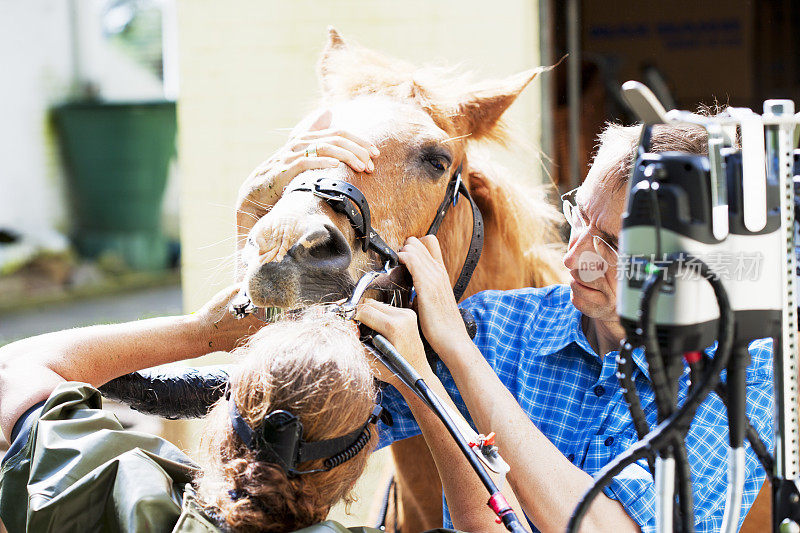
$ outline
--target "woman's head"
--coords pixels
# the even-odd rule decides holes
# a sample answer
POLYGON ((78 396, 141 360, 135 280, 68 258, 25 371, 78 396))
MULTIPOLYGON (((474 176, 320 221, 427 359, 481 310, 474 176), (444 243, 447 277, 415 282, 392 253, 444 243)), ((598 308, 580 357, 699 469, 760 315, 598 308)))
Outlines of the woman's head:
MULTIPOLYGON (((307 313, 304 317, 272 324, 259 331, 237 353, 241 358, 237 372, 231 376, 230 395, 243 419, 252 428, 258 428, 265 416, 276 410, 288 411, 299 419, 303 428, 303 441, 312 442, 343 436, 362 427, 371 413, 376 395, 373 378, 364 351, 352 324, 330 315, 313 317, 307 313)), ((349 492, 366 465, 367 458, 377 439, 372 437, 368 446, 349 460, 329 471, 293 476, 288 475, 281 465, 258 458, 256 452, 247 447, 231 426, 228 401, 222 400, 211 411, 201 443, 204 475, 198 480, 198 491, 206 504, 218 508, 222 517, 235 531, 293 531, 323 520, 333 504, 340 500, 351 501, 349 492)), ((322 459, 298 464, 299 471, 322 468, 322 459)))

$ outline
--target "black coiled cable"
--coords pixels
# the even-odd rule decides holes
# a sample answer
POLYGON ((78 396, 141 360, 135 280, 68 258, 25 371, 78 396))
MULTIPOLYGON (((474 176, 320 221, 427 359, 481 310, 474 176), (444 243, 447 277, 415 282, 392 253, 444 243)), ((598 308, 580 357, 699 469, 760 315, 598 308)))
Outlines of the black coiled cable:
POLYGON ((675 461, 677 488, 678 486, 678 499, 680 506, 679 521, 682 533, 694 532, 694 508, 691 478, 691 472, 687 449, 683 438, 688 430, 687 426, 675 440, 672 450, 675 461))
POLYGON ((346 449, 339 453, 326 459, 323 464, 325 470, 329 470, 355 457, 368 443, 371 438, 371 432, 369 428, 365 428, 359 436, 357 440, 346 449))
MULTIPOLYGON (((621 345, 619 353, 617 357, 617 376, 625 399, 630 411, 635 429, 639 440, 643 439, 651 430, 648 423, 637 392, 635 387, 635 383, 632 377, 633 370, 632 365, 632 359, 633 347, 630 342, 624 341, 621 345)), ((655 476, 654 455, 650 454, 647 458, 649 468, 654 478, 655 476)))
MULTIPOLYGON (((675 357, 668 359, 666 366, 662 356, 658 340, 655 321, 651 319, 655 311, 656 300, 655 296, 666 279, 674 276, 681 265, 682 255, 672 254, 667 256, 669 263, 666 269, 661 269, 647 278, 643 286, 641 300, 641 324, 644 334, 645 354, 650 372, 658 413, 658 421, 662 422, 672 414, 677 406, 677 382, 683 369, 682 358, 675 357)), ((694 532, 693 507, 693 495, 691 489, 691 473, 683 436, 688 432, 691 419, 686 421, 684 427, 680 427, 674 442, 667 446, 662 456, 673 458, 675 462, 680 510, 679 516, 682 533, 690 533, 694 532)))

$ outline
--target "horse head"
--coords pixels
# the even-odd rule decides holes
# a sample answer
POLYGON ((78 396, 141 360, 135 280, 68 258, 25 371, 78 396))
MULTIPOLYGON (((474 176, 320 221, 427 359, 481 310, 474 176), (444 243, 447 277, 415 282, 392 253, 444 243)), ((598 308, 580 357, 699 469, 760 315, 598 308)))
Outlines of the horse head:
MULTIPOLYGON (((527 71, 500 81, 470 84, 439 68, 417 68, 344 41, 332 28, 318 66, 323 96, 322 107, 331 110, 331 128, 352 132, 380 148, 373 173, 356 172, 344 164, 334 168, 310 170, 299 175, 295 180, 323 177, 355 186, 368 199, 372 226, 390 247, 397 251, 408 237, 426 234, 458 166, 462 167, 463 180, 488 217, 487 226, 503 227, 502 220, 492 220, 497 187, 486 180, 484 172, 470 166, 467 151, 468 141, 501 136, 501 116, 541 69, 527 71)), ((263 170, 257 169, 246 181, 239 194, 238 279, 243 280, 253 303, 260 307, 296 308, 314 303, 334 301, 347 296, 363 272, 380 268, 382 261, 372 250, 363 251, 359 236, 348 218, 319 197, 302 190, 285 194, 279 174, 265 180, 263 170)), ((468 203, 463 200, 449 210, 438 233, 448 271, 454 282, 467 254, 472 228, 472 215, 468 203)), ((549 228, 536 230, 556 240, 553 211, 543 200, 538 205, 549 228)), ((487 227, 487 247, 503 245, 490 241, 492 228, 487 227)), ((474 280, 467 293, 485 288, 474 280)), ((306 129, 313 113, 297 126, 306 129)), ((513 211, 498 217, 527 216, 513 211)), ((554 273, 558 268, 549 263, 547 268, 554 273)))

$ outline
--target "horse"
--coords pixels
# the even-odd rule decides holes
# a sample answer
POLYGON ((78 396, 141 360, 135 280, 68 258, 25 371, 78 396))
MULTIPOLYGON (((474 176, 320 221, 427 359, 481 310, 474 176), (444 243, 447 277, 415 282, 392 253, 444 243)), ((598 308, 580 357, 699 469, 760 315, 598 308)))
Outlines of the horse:
MULTIPOLYGON (((440 67, 417 67, 346 41, 331 27, 317 68, 323 96, 319 107, 331 110, 333 128, 350 131, 374 143, 380 150, 373 173, 357 173, 346 165, 303 172, 296 180, 307 174, 342 181, 357 187, 368 200, 372 226, 392 250, 400 249, 407 237, 425 235, 458 164, 464 184, 484 217, 485 245, 464 296, 488 289, 510 289, 559 283, 566 278, 561 259, 563 243, 559 232, 563 219, 548 199, 548 185, 521 188, 502 168, 476 151, 474 141, 506 142, 514 140, 500 117, 542 69, 528 70, 501 80, 472 83, 462 74, 440 67)), ((315 303, 330 302, 348 296, 362 273, 382 266, 372 250, 363 250, 351 221, 314 194, 283 194, 286 183, 265 164, 251 173, 240 189, 237 202, 237 228, 236 273, 254 306, 293 309, 315 303)), ((429 451, 420 436, 392 445, 403 510, 401 521, 406 531, 420 531, 441 526, 441 486, 429 451)), ((468 251, 474 218, 468 202, 462 200, 450 208, 438 232, 447 271, 455 282, 468 251)))

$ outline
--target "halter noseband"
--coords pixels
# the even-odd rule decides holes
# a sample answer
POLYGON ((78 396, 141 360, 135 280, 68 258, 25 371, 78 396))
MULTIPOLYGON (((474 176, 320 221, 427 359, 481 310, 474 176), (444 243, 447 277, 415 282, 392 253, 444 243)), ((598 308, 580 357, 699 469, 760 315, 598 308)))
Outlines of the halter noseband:
POLYGON ((340 180, 322 177, 314 180, 306 179, 291 184, 284 190, 284 194, 297 191, 309 192, 322 199, 336 212, 343 214, 347 217, 355 231, 357 238, 362 239, 362 251, 367 252, 370 248, 389 263, 389 267, 397 266, 399 262, 396 252, 392 250, 372 227, 369 205, 367 199, 359 189, 350 183, 340 180))
MULTIPOLYGON (((371 249, 392 268, 400 263, 396 252, 391 249, 372 226, 368 201, 362 192, 354 185, 342 180, 321 177, 314 179, 303 179, 286 187, 284 194, 297 191, 310 192, 325 201, 333 210, 346 216, 354 229, 357 238, 362 239, 362 251, 366 252, 371 249)), ((473 229, 468 252, 463 266, 453 290, 456 300, 460 299, 467 287, 481 254, 483 245, 483 222, 481 213, 461 178, 463 162, 458 167, 447 185, 445 196, 427 232, 428 235, 436 235, 450 206, 455 206, 460 195, 466 196, 471 205, 473 218, 473 229)))

